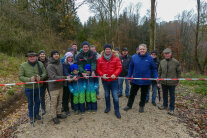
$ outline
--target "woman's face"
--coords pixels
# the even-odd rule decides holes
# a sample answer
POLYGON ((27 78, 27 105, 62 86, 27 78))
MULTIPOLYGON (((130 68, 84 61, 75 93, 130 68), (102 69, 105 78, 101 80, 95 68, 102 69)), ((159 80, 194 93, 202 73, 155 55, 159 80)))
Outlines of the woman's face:
POLYGON ((74 57, 70 56, 67 58, 67 62, 73 62, 73 58, 74 57))

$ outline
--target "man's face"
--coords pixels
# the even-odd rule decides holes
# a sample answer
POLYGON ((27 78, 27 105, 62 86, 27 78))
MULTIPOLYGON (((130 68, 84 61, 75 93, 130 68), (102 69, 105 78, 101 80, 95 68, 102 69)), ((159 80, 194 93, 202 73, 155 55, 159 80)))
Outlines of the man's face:
POLYGON ((53 57, 55 60, 59 60, 59 55, 60 54, 56 53, 54 55, 53 53, 53 57))
POLYGON ((74 51, 77 51, 77 45, 72 45, 72 48, 76 50, 74 51))
POLYGON ((140 55, 145 55, 147 51, 146 47, 142 46, 141 47, 140 45, 139 50, 140 55))
POLYGON ((30 56, 26 58, 28 59, 28 61, 32 63, 36 62, 37 60, 37 56, 30 56))
POLYGON ((83 48, 83 50, 85 53, 89 51, 89 46, 88 45, 84 45, 83 48))
POLYGON ((125 50, 121 52, 123 53, 122 54, 125 56, 129 53, 127 52, 129 51, 125 50))
POLYGON ((95 47, 91 47, 90 49, 92 52, 96 52, 96 48, 95 47))
POLYGON ((172 55, 172 53, 164 53, 165 60, 166 59, 170 59, 172 55))
POLYGON ((151 54, 151 55, 153 59, 157 58, 157 55, 154 53, 151 54))
POLYGON ((41 60, 45 60, 46 55, 44 54, 46 53, 41 53, 39 56, 41 60))
POLYGON ((108 55, 110 55, 112 51, 110 48, 106 48, 105 50, 105 54, 108 55))

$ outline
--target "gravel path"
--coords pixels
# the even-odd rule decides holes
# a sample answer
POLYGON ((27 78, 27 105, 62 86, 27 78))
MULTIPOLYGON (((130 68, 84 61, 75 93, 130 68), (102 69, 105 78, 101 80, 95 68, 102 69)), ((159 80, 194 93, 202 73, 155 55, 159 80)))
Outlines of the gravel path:
MULTIPOLYGON (((140 96, 140 92, 136 97, 134 105, 132 109, 127 112, 123 111, 123 109, 127 102, 127 98, 125 97, 120 98, 120 110, 122 117, 121 119, 117 119, 114 114, 114 111, 112 110, 107 114, 104 113, 105 106, 104 93, 102 86, 100 89, 101 100, 98 101, 98 111, 94 114, 90 113, 86 113, 85 116, 80 116, 82 115, 75 116, 72 111, 70 116, 66 119, 61 121, 60 125, 54 125, 52 121, 49 113, 44 116, 44 122, 42 125, 41 121, 35 123, 35 127, 34 127, 28 123, 22 125, 18 127, 17 132, 17 136, 21 138, 27 137, 31 138, 35 138, 39 137, 44 138, 77 138, 81 137, 96 138, 101 137, 118 138, 122 137, 139 138, 146 138, 150 137, 157 138, 165 138, 167 137, 180 138, 178 137, 185 138, 191 137, 190 136, 186 127, 183 123, 179 123, 177 117, 168 115, 166 111, 161 111, 150 103, 146 104, 144 113, 138 113, 139 106, 138 105, 140 96)), ((47 99, 47 105, 49 105, 49 101, 47 99)), ((49 107, 46 108, 49 109, 49 107)))

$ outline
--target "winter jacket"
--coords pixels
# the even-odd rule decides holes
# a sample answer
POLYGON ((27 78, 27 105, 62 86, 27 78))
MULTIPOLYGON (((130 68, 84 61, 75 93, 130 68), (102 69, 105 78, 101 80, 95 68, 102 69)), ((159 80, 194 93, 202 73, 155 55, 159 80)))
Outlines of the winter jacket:
MULTIPOLYGON (((49 58, 49 60, 48 64, 47 69, 46 68, 48 74, 49 80, 53 80, 66 79, 67 77, 63 75, 63 67, 59 60, 55 60, 54 58, 49 58)), ((63 81, 59 81, 61 82, 50 82, 49 85, 49 89, 50 91, 54 91, 59 89, 63 87, 63 81)))
MULTIPOLYGON (((86 83, 85 79, 81 78, 79 79, 77 80, 79 81, 75 81, 75 80, 69 83, 68 87, 69 87, 70 92, 74 94, 75 95, 79 93, 85 93, 86 87, 86 83)), ((71 75, 71 78, 75 77, 73 76, 75 75, 71 75)), ((79 78, 79 75, 78 76, 79 78)))
MULTIPOLYGON (((154 78, 158 78, 157 70, 154 62, 152 57, 147 53, 146 54, 142 56, 139 54, 137 54, 133 55, 129 66, 128 77, 134 76, 132 77, 134 78, 151 78, 153 76, 154 78)), ((147 80, 139 80, 133 79, 132 82, 133 83, 137 85, 150 85, 151 83, 151 81, 147 80)))
POLYGON ((123 55, 119 57, 121 61, 122 65, 122 71, 119 76, 122 77, 126 77, 128 74, 129 65, 131 60, 131 56, 128 55, 124 56, 123 55))
MULTIPOLYGON (((24 62, 20 67, 19 74, 18 73, 19 79, 23 82, 30 82, 30 78, 33 76, 37 77, 35 76, 40 75, 40 80, 43 81, 46 77, 46 71, 44 67, 43 63, 42 63, 38 61, 40 68, 42 72, 41 76, 39 73, 38 65, 37 63, 33 66, 27 61, 28 62, 24 62)), ((26 83, 25 88, 32 89, 33 89, 33 86, 32 84, 27 84, 26 83)), ((36 83, 34 86, 36 88, 38 88, 38 86, 36 83)), ((40 83, 40 87, 41 86, 44 84, 40 83)))
POLYGON ((79 68, 79 72, 82 73, 84 73, 85 72, 84 67, 86 64, 90 64, 91 66, 91 70, 94 71, 96 70, 96 62, 97 64, 96 58, 96 54, 90 50, 86 53, 85 54, 82 50, 81 52, 77 57, 77 63, 79 68))
MULTIPOLYGON (((172 58, 168 60, 164 59, 160 62, 160 67, 159 65, 158 73, 160 78, 180 78, 181 76, 181 68, 179 63, 176 59, 172 58)), ((164 81, 160 81, 161 84, 163 84, 172 86, 177 85, 179 81, 170 80, 166 80, 164 81)))
MULTIPOLYGON (((96 72, 101 76, 105 75, 103 74, 108 74, 108 77, 112 77, 110 76, 114 74, 117 77, 121 73, 122 69, 121 61, 120 60, 118 56, 118 54, 113 51, 111 52, 113 52, 110 60, 108 62, 104 57, 104 52, 102 52, 102 54, 100 55, 102 55, 97 61, 97 67, 96 72)), ((114 79, 111 78, 107 79, 103 79, 102 77, 102 80, 107 81, 113 81, 117 79, 118 78, 114 79)))
MULTIPOLYGON (((71 71, 70 68, 70 64, 64 62, 62 65, 63 65, 63 75, 66 76, 70 76, 71 71)), ((66 81, 64 82, 64 86, 68 86, 68 83, 70 82, 66 81)))
POLYGON ((45 58, 45 61, 41 61, 39 57, 38 60, 38 61, 42 62, 46 70, 48 64, 48 60, 49 59, 45 58))

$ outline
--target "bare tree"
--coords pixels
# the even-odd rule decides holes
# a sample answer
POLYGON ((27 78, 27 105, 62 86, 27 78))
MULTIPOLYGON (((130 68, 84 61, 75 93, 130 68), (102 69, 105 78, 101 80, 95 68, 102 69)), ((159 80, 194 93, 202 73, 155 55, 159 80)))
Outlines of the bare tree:
POLYGON ((151 16, 150 31, 150 50, 155 50, 155 1, 157 0, 151 0, 151 16))

